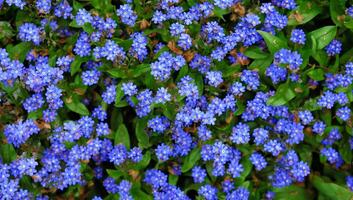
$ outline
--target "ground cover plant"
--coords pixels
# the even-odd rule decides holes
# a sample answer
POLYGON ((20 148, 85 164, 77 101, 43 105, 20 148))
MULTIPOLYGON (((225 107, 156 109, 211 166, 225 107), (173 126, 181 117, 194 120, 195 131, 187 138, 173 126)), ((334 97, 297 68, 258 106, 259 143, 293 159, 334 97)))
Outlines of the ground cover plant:
POLYGON ((60 199, 185 200, 306 199, 330 199, 353 200, 353 172, 352 168, 353 126, 352 108, 353 96, 353 1, 339 0, 131 0, 124 1, 109 0, 0 0, 0 199, 37 199, 60 199))

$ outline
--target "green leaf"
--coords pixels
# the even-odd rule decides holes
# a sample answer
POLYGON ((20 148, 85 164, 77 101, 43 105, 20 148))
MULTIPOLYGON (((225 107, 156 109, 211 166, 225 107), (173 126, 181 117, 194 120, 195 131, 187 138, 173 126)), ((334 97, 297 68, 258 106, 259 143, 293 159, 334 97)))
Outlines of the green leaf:
POLYGON ((80 72, 80 68, 82 64, 82 63, 87 62, 89 59, 89 57, 85 57, 75 56, 75 58, 73 62, 72 61, 70 70, 71 76, 72 76, 78 72, 79 70, 80 72))
POLYGON ((69 25, 70 27, 77 28, 82 28, 82 26, 77 24, 76 20, 74 20, 70 22, 69 25))
POLYGON ((83 5, 77 1, 75 0, 73 2, 73 7, 75 11, 77 11, 82 8, 83 8, 83 5))
POLYGON ((270 66, 272 64, 273 58, 272 56, 268 56, 267 58, 260 59, 256 59, 250 64, 249 69, 257 69, 259 71, 260 75, 264 74, 268 66, 270 66))
POLYGON ((224 15, 228 14, 229 12, 230 14, 230 10, 228 9, 223 9, 216 6, 213 11, 214 15, 218 17, 219 18, 224 19, 223 16, 224 15))
POLYGON ((138 163, 136 164, 134 164, 133 168, 138 170, 142 170, 146 168, 149 164, 151 159, 151 152, 149 151, 147 151, 143 156, 142 160, 138 163))
POLYGON ((133 197, 133 199, 149 200, 150 200, 154 199, 149 195, 144 192, 140 189, 139 185, 135 184, 133 184, 131 190, 130 189, 131 194, 133 197))
POLYGON ((90 1, 93 7, 98 10, 105 11, 109 11, 113 9, 113 7, 111 3, 111 0, 92 0, 90 1))
POLYGON ((120 144, 124 144, 128 150, 129 148, 130 150, 130 139, 128 131, 125 125, 123 124, 121 124, 115 133, 114 138, 114 143, 115 145, 120 144))
POLYGON ((131 73, 134 78, 138 77, 150 71, 150 64, 148 64, 144 63, 146 64, 141 64, 137 66, 131 70, 131 73))
POLYGON ((287 43, 286 40, 283 39, 273 35, 270 33, 263 31, 258 31, 261 36, 262 36, 265 41, 266 44, 268 48, 271 53, 272 54, 273 54, 279 50, 287 47, 287 43))
POLYGON ((0 147, 0 154, 3 162, 5 163, 9 163, 16 159, 17 155, 14 147, 10 144, 1 144, 0 147))
POLYGON ((179 71, 176 81, 177 82, 179 82, 181 78, 182 78, 187 75, 188 71, 189 70, 187 66, 183 66, 179 71))
POLYGON ((321 81, 325 79, 324 75, 325 73, 322 69, 318 68, 320 69, 313 69, 308 72, 308 76, 312 79, 317 81, 321 81))
POLYGON ((351 30, 353 30, 353 18, 352 17, 348 17, 346 16, 344 20, 343 25, 347 28, 351 30))
POLYGON ((176 106, 173 104, 168 103, 163 105, 162 104, 163 111, 163 115, 165 115, 169 120, 173 121, 175 117, 176 113, 176 106))
POLYGON ((124 98, 124 93, 122 89, 122 83, 119 83, 117 86, 116 91, 115 106, 119 107, 118 106, 122 101, 123 96, 124 98))
POLYGON ((303 3, 295 10, 290 13, 288 20, 288 25, 290 26, 294 26, 304 24, 310 21, 311 20, 319 14, 320 14, 321 10, 320 6, 318 6, 315 2, 311 1, 303 1, 303 3))
POLYGON ((72 111, 81 115, 82 115, 86 116, 90 114, 89 110, 87 108, 84 104, 80 102, 77 96, 72 96, 71 98, 68 98, 65 100, 65 104, 68 109, 72 111))
POLYGON ((147 148, 150 147, 149 141, 149 137, 145 130, 145 127, 147 127, 147 119, 145 118, 140 118, 142 119, 137 119, 135 132, 139 147, 143 148, 147 148))
POLYGON ((41 117, 42 115, 43 109, 39 109, 28 113, 27 118, 30 119, 36 120, 37 119, 41 117))
POLYGON ((335 24, 339 26, 343 26, 344 20, 343 22, 346 7, 345 4, 346 0, 330 0, 330 15, 332 20, 335 24))
POLYGON ((127 40, 126 40, 119 38, 114 38, 113 40, 126 51, 129 49, 130 49, 131 45, 132 45, 133 41, 129 39, 127 40))
POLYGON ((246 156, 246 157, 241 163, 243 167, 244 170, 243 171, 240 176, 241 177, 236 178, 236 182, 239 183, 243 183, 248 175, 249 175, 252 169, 252 164, 250 160, 249 161, 249 156, 246 156))
POLYGON ((26 175, 24 177, 23 175, 21 179, 20 180, 20 184, 21 188, 27 189, 28 190, 32 192, 32 193, 36 192, 40 192, 39 191, 35 191, 37 190, 33 187, 32 181, 32 177, 31 179, 30 176, 26 175))
POLYGON ((327 26, 320 28, 311 32, 308 34, 308 38, 312 38, 316 40, 315 41, 317 45, 317 49, 322 49, 326 46, 335 38, 337 30, 337 27, 335 26, 327 26))
POLYGON ((261 50, 259 47, 249 47, 249 49, 248 47, 244 53, 244 55, 252 59, 264 59, 269 57, 269 55, 261 50))
POLYGON ((106 170, 109 176, 115 179, 118 179, 125 174, 122 172, 124 171, 118 170, 114 169, 116 170, 108 169, 106 170))
POLYGON ((190 74, 190 75, 194 80, 199 92, 199 95, 202 95, 204 86, 203 76, 199 73, 194 73, 190 74))
POLYGON ((182 167, 182 169, 181 169, 183 173, 187 172, 188 171, 192 168, 193 168, 196 163, 201 157, 201 150, 198 146, 197 148, 194 148, 187 157, 185 157, 182 167))
POLYGON ((317 101, 316 100, 311 98, 312 99, 307 99, 309 100, 305 101, 303 108, 306 110, 313 111, 320 110, 321 108, 317 103, 317 101))
POLYGON ((295 97, 296 95, 294 91, 290 86, 288 83, 283 83, 285 84, 282 84, 278 87, 276 92, 274 96, 270 97, 267 102, 268 105, 277 106, 283 105, 285 104, 295 97))
POLYGON ((303 200, 312 199, 312 198, 308 192, 303 188, 295 185, 290 185, 292 186, 289 186, 281 188, 275 188, 274 191, 276 193, 275 196, 275 200, 303 200))
POLYGON ((83 30, 89 34, 91 34, 95 31, 94 30, 93 26, 89 23, 85 23, 83 26, 83 30))
POLYGON ((340 145, 339 151, 341 156, 342 156, 343 160, 348 164, 350 164, 352 161, 352 151, 350 145, 348 141, 342 141, 340 145))
POLYGON ((168 177, 168 183, 172 185, 176 185, 179 178, 179 176, 170 174, 168 177))
POLYGON ((12 38, 10 37, 14 36, 13 30, 10 23, 6 21, 0 21, 0 40, 6 39, 8 38, 12 38))
POLYGON ((323 67, 328 65, 329 59, 328 55, 327 54, 324 50, 320 49, 322 50, 317 50, 316 52, 312 54, 312 56, 320 65, 321 66, 323 67))
POLYGON ((234 115, 239 116, 245 111, 245 106, 243 101, 239 100, 237 100, 236 103, 236 112, 234 112, 234 115))
POLYGON ((107 70, 107 73, 114 78, 127 78, 127 74, 125 70, 122 68, 114 68, 107 70))
POLYGON ((336 199, 343 200, 351 200, 353 197, 353 193, 346 188, 336 184, 337 183, 327 182, 323 180, 323 179, 318 176, 314 175, 312 179, 312 183, 315 188, 322 194, 329 198, 329 199, 336 200, 336 199))
POLYGON ((28 53, 31 49, 31 43, 27 42, 22 42, 14 46, 7 45, 9 46, 6 48, 10 58, 16 60, 20 60, 18 61, 23 62, 25 59, 28 53))

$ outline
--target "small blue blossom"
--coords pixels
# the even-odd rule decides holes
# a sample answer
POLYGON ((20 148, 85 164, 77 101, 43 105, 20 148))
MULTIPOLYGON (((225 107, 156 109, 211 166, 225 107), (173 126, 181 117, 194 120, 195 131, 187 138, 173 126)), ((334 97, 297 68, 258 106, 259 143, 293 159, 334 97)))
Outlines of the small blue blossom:
POLYGON ((77 24, 80 26, 84 25, 86 23, 91 23, 93 19, 92 15, 88 11, 83 8, 82 8, 78 10, 78 12, 75 17, 77 24))
POLYGON ((344 121, 348 121, 351 115, 351 111, 346 105, 345 107, 339 108, 336 113, 337 117, 342 120, 344 121))
POLYGON ((247 124, 239 123, 239 124, 232 128, 232 134, 230 138, 233 143, 238 144, 245 144, 249 142, 250 140, 250 129, 248 125, 247 124))
POLYGON ((326 52, 329 56, 333 56, 339 54, 340 54, 340 53, 342 49, 342 43, 338 40, 334 39, 336 40, 332 40, 325 48, 326 52))
POLYGON ((106 90, 102 95, 102 97, 105 103, 106 102, 108 104, 110 104, 114 102, 116 97, 116 87, 115 85, 111 85, 109 86, 108 86, 106 90))
POLYGON ((200 195, 206 199, 204 200, 215 200, 219 199, 217 197, 217 192, 218 192, 216 188, 211 186, 212 185, 204 185, 203 187, 202 185, 198 191, 199 195, 200 195))
POLYGON ((117 14, 121 19, 121 21, 125 24, 129 26, 134 26, 135 22, 137 18, 137 16, 132 9, 131 5, 129 4, 123 4, 125 5, 120 5, 119 9, 117 9, 117 14))
POLYGON ((306 125, 310 123, 314 118, 310 111, 306 110, 304 111, 299 111, 298 115, 303 124, 306 125))
POLYGON ((195 183, 202 183, 207 175, 206 172, 206 170, 201 168, 202 167, 196 166, 192 169, 192 176, 195 183))
POLYGON ((206 73, 206 79, 209 85, 216 87, 222 83, 223 81, 222 77, 222 73, 219 71, 210 71, 206 73))
POLYGON ((291 35, 290 40, 294 43, 300 44, 303 45, 305 44, 306 38, 305 32, 301 29, 293 29, 291 35))
POLYGON ((39 45, 42 40, 41 37, 41 31, 35 24, 31 23, 23 23, 19 28, 19 38, 23 41, 32 42, 36 45, 39 45))
POLYGON ((260 171, 266 167, 267 166, 267 162, 263 156, 260 153, 256 153, 256 152, 252 154, 249 159, 250 159, 251 163, 255 166, 256 170, 260 171))

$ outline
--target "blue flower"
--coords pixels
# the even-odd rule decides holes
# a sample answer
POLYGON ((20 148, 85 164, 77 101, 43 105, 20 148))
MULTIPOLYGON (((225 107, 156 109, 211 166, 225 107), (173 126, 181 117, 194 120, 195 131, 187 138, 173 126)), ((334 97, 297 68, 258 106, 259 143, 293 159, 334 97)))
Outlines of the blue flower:
POLYGON ((295 43, 304 45, 306 40, 305 32, 301 29, 293 29, 291 35, 290 40, 295 43))
POLYGON ((41 42, 42 41, 41 36, 41 31, 35 24, 31 23, 23 23, 19 28, 19 38, 23 41, 32 42, 36 45, 39 45, 41 42))
POLYGON ((333 56, 339 54, 341 52, 342 48, 342 43, 338 40, 334 39, 336 40, 332 40, 325 48, 326 52, 329 56, 333 56))

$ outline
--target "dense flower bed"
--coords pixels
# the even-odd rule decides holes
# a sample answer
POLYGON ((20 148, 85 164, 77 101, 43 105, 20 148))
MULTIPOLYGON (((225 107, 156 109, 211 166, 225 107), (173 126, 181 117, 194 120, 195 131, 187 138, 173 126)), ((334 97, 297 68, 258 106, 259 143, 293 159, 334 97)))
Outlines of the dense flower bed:
POLYGON ((353 89, 353 8, 348 0, 273 0, 269 1, 249 0, 125 0, 62 0, 0 0, 0 199, 101 199, 174 200, 203 199, 207 200, 284 199, 330 199, 349 200, 353 198, 352 154, 353 144, 353 119, 352 115, 353 89))

